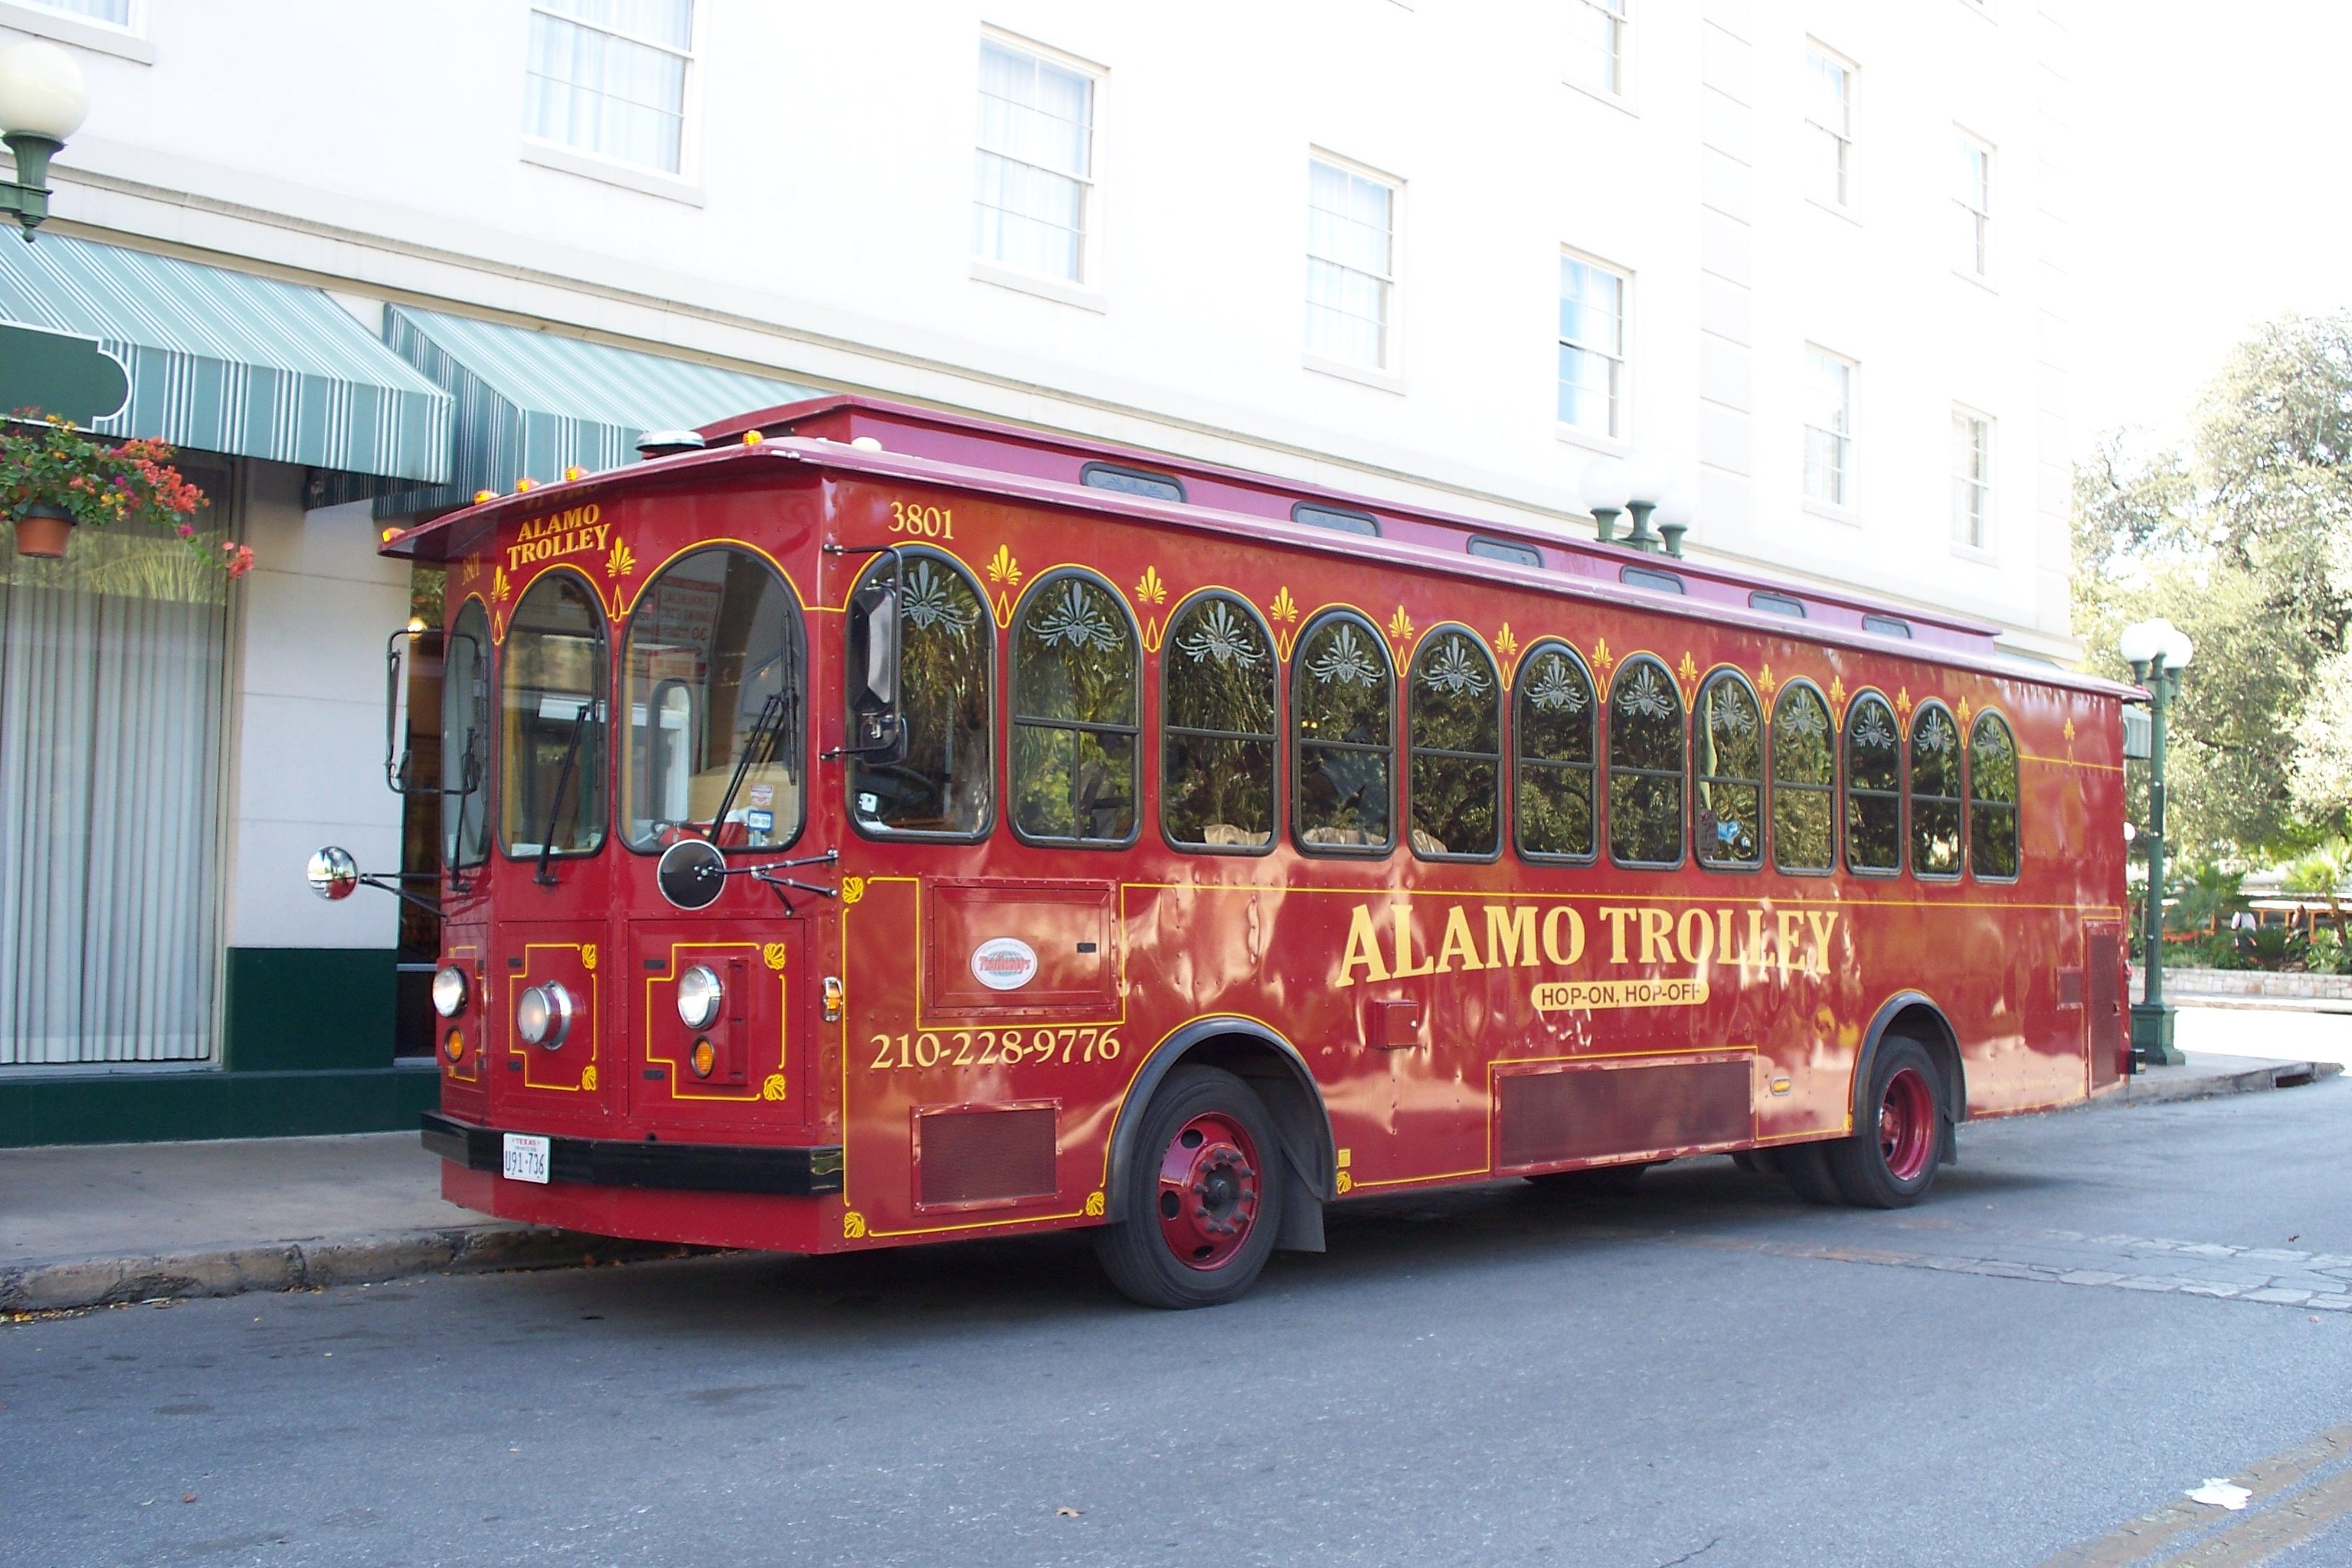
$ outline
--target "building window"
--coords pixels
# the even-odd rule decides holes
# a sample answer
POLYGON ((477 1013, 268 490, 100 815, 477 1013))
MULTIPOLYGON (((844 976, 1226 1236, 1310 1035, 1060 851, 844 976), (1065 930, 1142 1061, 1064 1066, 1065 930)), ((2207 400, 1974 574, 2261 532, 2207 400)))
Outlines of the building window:
POLYGON ((1972 278, 1984 279, 1990 274, 1990 236, 1992 150, 1985 144, 1963 132, 1955 135, 1955 268, 1972 278))
POLYGON ((1953 542, 1970 550, 1990 551, 1992 542, 1992 421, 1968 409, 1955 407, 1951 417, 1951 498, 1953 542))
POLYGON ((1806 136, 1808 147, 1807 193, 1819 201, 1841 208, 1851 205, 1852 182, 1853 67, 1816 47, 1808 48, 1806 65, 1806 136))
POLYGON ((1625 89, 1625 55, 1628 0, 1568 0, 1570 38, 1567 79, 1576 86, 1613 96, 1622 96, 1625 89))
POLYGON ((1483 640, 1463 630, 1448 629, 1425 638, 1413 664, 1408 721, 1412 848, 1421 858, 1490 858, 1499 852, 1502 703, 1501 681, 1483 640))
POLYGON ((1318 157, 1310 159, 1306 343, 1308 353, 1334 361, 1375 369, 1390 367, 1396 188, 1391 184, 1318 157))
POLYGON ((982 40, 972 250, 981 260, 1072 284, 1086 281, 1087 250, 1093 184, 1092 143, 1096 84, 1094 77, 994 39, 982 40))
POLYGON ((126 28, 131 25, 131 0, 26 0, 31 5, 42 9, 53 11, 126 28))
POLYGON ((1840 507, 1850 506, 1852 491, 1853 363, 1819 349, 1808 348, 1805 353, 1803 493, 1811 500, 1840 507))
POLYGON ((531 16, 524 128, 531 137, 674 175, 681 172, 687 78, 691 57, 694 0, 535 0, 531 16))
POLYGON ((1561 423, 1594 435, 1621 439, 1625 434, 1623 416, 1627 277, 1599 264, 1566 255, 1561 258, 1559 311, 1558 417, 1561 423))

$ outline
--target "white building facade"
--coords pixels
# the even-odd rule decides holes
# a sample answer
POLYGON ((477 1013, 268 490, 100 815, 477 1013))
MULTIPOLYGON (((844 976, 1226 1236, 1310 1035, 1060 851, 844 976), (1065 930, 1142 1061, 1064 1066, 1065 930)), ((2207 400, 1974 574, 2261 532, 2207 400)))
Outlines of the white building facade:
MULTIPOLYGON (((55 165, 52 235, 328 295, 361 332, 448 394, 454 457, 351 469, 233 451, 234 529, 261 557, 223 611, 217 764, 226 834, 202 920, 215 972, 214 1038, 195 1067, 237 1067, 239 952, 392 957, 391 900, 316 905, 298 886, 302 852, 336 838, 378 866, 401 857, 402 804, 381 784, 383 636, 406 617, 410 584, 373 552, 383 518, 509 481, 551 447, 468 437, 484 401, 529 404, 483 332, 656 356, 709 377, 673 397, 539 413, 708 421, 761 385, 873 392, 1465 513, 1588 530, 1580 484, 1596 456, 1649 458, 1688 494, 1691 551, 1990 622, 2016 653, 2069 659, 2063 122, 2067 34, 2060 0, 1317 0, 1184 11, 1045 0, 821 7, 779 0, 415 0, 395 8, 237 0, 0 0, 0 44, 38 35, 71 50, 91 82, 92 114, 55 165)), ((6 1097, 28 1075, 89 1069, 86 1049, 10 1055, 0 1037, 0 1141, 22 1142, 6 1097)))

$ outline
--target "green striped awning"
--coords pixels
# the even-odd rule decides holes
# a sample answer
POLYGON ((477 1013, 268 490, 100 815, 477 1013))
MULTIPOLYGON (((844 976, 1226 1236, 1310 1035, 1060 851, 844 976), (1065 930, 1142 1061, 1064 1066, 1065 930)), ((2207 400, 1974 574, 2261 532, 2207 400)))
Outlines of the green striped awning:
POLYGON ((635 462, 636 440, 646 430, 695 427, 734 415, 823 395, 817 389, 651 353, 601 345, 549 332, 398 307, 387 310, 386 338, 392 349, 456 399, 454 468, 448 484, 430 489, 399 489, 379 496, 377 516, 394 516, 469 503, 478 489, 510 492, 520 479, 555 479, 570 466, 592 471, 635 462))
POLYGON ((449 477, 452 400, 320 290, 57 235, 45 235, 37 244, 0 246, 0 320, 94 337, 130 369, 131 396, 121 413, 93 423, 100 433, 160 438, 185 447, 415 481, 441 482, 449 477))

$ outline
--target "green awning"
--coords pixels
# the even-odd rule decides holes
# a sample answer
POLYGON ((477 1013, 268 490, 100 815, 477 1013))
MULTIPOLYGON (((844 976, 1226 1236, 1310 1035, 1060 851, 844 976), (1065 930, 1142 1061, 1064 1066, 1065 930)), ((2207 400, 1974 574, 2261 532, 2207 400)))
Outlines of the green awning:
POLYGON ((413 481, 441 482, 449 477, 452 400, 320 290, 53 234, 34 243, 0 246, 0 320, 94 337, 130 369, 131 394, 121 413, 93 422, 99 433, 163 439, 190 448, 413 481))
POLYGON ((635 442, 647 430, 690 428, 738 414, 823 395, 818 389, 650 353, 602 345, 550 333, 394 306, 387 311, 386 339, 393 350, 456 399, 454 470, 445 486, 424 489, 394 489, 376 500, 377 516, 396 516, 469 503, 479 489, 509 493, 522 477, 547 482, 574 466, 592 472, 636 461, 635 442))

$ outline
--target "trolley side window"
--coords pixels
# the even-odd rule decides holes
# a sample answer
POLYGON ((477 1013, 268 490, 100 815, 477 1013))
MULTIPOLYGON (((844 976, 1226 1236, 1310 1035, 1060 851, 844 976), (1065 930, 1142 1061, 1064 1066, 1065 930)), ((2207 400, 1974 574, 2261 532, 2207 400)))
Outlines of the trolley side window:
POLYGON ((1597 706, 1591 679, 1581 659, 1561 644, 1539 644, 1524 661, 1515 686, 1517 708, 1515 729, 1517 748, 1516 834, 1519 853, 1533 858, 1590 860, 1595 856, 1595 793, 1597 706))
POLYGON ((1901 868, 1901 740, 1891 708, 1879 697, 1867 693, 1856 699, 1849 715, 1846 738, 1845 847, 1848 868, 1858 872, 1891 874, 1901 868))
POLYGON ((1916 876, 1930 878, 1956 878, 1959 875, 1962 851, 1962 771, 1960 736, 1951 714, 1939 702, 1923 704, 1913 719, 1909 766, 1911 868, 1916 876))
POLYGON ((1490 858, 1500 851, 1501 703, 1500 678, 1483 641, 1465 631, 1447 627, 1425 638, 1412 666, 1408 719, 1409 737, 1410 842, 1414 854, 1424 858, 1490 858))
POLYGON ((1696 807, 1696 854, 1702 864, 1716 868, 1753 868, 1762 864, 1763 738, 1760 714, 1754 693, 1741 676, 1727 671, 1714 677, 1701 693, 1699 722, 1694 737, 1694 767, 1696 807))
POLYGON ((1834 860, 1835 755, 1828 709, 1820 692, 1809 684, 1791 684, 1779 692, 1771 717, 1772 853, 1776 868, 1785 872, 1828 872, 1834 860))
POLYGON ((1978 718, 1972 731, 1969 773, 1970 860, 1977 878, 2003 880, 2015 879, 2019 868, 2019 837, 2017 759, 2013 740, 2005 721, 1990 712, 1978 718))
POLYGON ((602 846, 605 831, 607 640, 601 604, 582 578, 567 570, 549 570, 523 594, 506 635, 502 654, 499 837, 509 856, 590 854, 602 846))
POLYGON ((685 832, 708 833, 724 804, 715 840, 726 848, 774 848, 792 842, 800 830, 803 809, 803 743, 805 689, 800 611, 782 578, 755 554, 739 548, 713 547, 690 552, 665 569, 633 605, 625 645, 621 780, 623 837, 633 850, 656 851, 685 832))
POLYGON ((1678 865, 1684 858, 1684 784, 1685 716, 1679 690, 1664 665, 1646 657, 1628 660, 1619 668, 1612 688, 1609 732, 1609 836, 1612 860, 1621 866, 1663 868, 1678 865))
MULTIPOLYGON (((985 602, 967 574, 950 560, 928 550, 903 551, 904 579, 898 611, 901 655, 898 710, 907 731, 904 760, 887 764, 854 761, 849 784, 854 820, 865 831, 974 837, 985 833, 992 815, 993 624, 985 602)), ((893 569, 887 560, 871 570, 887 573, 893 569)))
POLYGON ((1350 614, 1337 611, 1307 626, 1293 650, 1291 679, 1295 740, 1293 828, 1302 847, 1311 851, 1386 854, 1393 846, 1393 673, 1383 637, 1369 622, 1350 614))
POLYGON ((477 866, 487 858, 488 844, 488 765, 490 720, 488 620, 480 600, 468 600, 458 613, 447 640, 443 684, 442 795, 440 805, 444 862, 454 868, 477 866))
POLYGON ((1193 599, 1173 620, 1163 645, 1162 826, 1170 844, 1185 848, 1265 850, 1273 843, 1276 784, 1276 679, 1271 640, 1252 607, 1232 595, 1214 594, 1193 599))
POLYGON ((1024 838, 1071 844, 1121 845, 1133 841, 1137 826, 1139 645, 1121 597, 1092 576, 1073 572, 1049 574, 1032 586, 1013 628, 1012 790, 1015 829, 1024 838))

